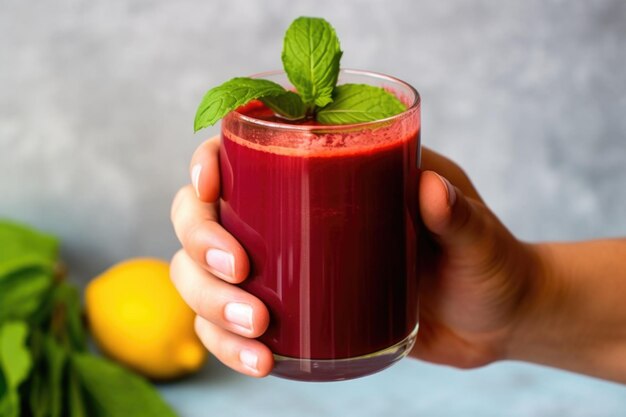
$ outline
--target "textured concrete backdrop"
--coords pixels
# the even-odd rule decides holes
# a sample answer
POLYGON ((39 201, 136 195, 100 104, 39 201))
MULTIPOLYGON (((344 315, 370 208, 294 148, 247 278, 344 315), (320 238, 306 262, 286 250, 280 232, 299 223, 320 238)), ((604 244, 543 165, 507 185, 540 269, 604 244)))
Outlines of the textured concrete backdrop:
POLYGON ((77 276, 85 280, 111 263, 133 255, 169 256, 177 246, 168 221, 169 201, 177 188, 188 181, 187 164, 194 147, 217 128, 192 135, 192 120, 198 103, 206 89, 229 78, 279 67, 283 32, 293 18, 302 14, 324 15, 337 28, 345 53, 342 65, 391 73, 416 85, 423 95, 423 143, 450 155, 465 167, 490 205, 516 234, 527 239, 569 239, 626 234, 626 44, 626 3, 622 1, 456 1, 434 2, 398 1, 319 1, 299 6, 288 0, 258 1, 37 1, 3 0, 0 7, 0 215, 19 218, 63 237, 64 253, 77 276))
MULTIPOLYGON (((575 239, 626 234, 626 2, 620 0, 524 1, 331 1, 212 1, 0 0, 0 215, 20 219, 61 236, 64 255, 76 279, 84 281, 118 260, 138 255, 170 256, 177 247, 168 219, 170 200, 177 188, 188 181, 187 163, 195 147, 218 128, 192 135, 192 122, 196 107, 205 90, 231 77, 280 67, 280 54, 283 32, 294 17, 305 14, 325 16, 336 27, 344 50, 343 66, 391 73, 414 84, 423 95, 423 142, 457 160, 468 172, 491 207, 518 236, 525 239, 575 239)), ((563 410, 547 407, 557 415, 563 410)))

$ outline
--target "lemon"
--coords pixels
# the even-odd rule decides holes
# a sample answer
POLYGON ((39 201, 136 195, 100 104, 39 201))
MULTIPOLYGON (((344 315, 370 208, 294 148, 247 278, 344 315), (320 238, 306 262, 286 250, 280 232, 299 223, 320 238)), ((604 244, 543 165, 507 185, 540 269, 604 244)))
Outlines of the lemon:
POLYGON ((146 259, 131 259, 115 265, 91 281, 85 290, 86 310, 92 335, 99 347, 107 356, 152 379, 167 379, 176 378, 193 372, 199 369, 206 358, 207 352, 194 332, 194 313, 185 303, 176 290, 169 277, 169 265, 162 260, 145 258, 146 259))

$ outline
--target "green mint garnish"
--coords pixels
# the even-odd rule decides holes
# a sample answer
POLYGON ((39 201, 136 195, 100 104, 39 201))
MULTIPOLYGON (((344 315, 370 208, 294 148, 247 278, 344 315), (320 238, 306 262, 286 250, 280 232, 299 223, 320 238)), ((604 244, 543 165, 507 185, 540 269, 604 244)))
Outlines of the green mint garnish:
POLYGON ((381 88, 362 84, 346 84, 338 86, 334 89, 333 102, 318 111, 316 117, 317 121, 323 124, 348 124, 379 120, 401 113, 406 109, 404 104, 394 95, 381 88))
POLYGON ((320 108, 333 101, 332 94, 338 78, 340 60, 342 53, 335 31, 329 23, 320 18, 300 17, 292 23, 285 34, 282 58, 284 69, 290 81, 296 88, 304 103, 308 105, 313 103, 320 108))
POLYGON ((213 125, 227 114, 252 100, 259 99, 277 115, 288 120, 297 120, 312 116, 321 124, 348 124, 372 121, 390 117, 404 111, 406 107, 396 96, 379 87, 360 84, 346 84, 337 86, 342 51, 334 28, 322 18, 300 17, 291 24, 285 35, 282 56, 283 66, 288 78, 296 90, 290 91, 269 80, 238 77, 208 91, 198 107, 194 124, 194 131, 213 125))

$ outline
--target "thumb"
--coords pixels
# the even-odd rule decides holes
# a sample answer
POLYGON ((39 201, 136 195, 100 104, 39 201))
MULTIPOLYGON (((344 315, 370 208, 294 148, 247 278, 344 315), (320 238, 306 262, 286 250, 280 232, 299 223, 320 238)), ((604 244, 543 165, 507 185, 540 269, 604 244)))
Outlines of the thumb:
POLYGON ((419 196, 420 212, 425 226, 444 247, 455 247, 471 245, 480 239, 485 230, 485 218, 483 208, 481 204, 464 196, 462 192, 443 177, 433 171, 426 171, 421 174, 419 196))

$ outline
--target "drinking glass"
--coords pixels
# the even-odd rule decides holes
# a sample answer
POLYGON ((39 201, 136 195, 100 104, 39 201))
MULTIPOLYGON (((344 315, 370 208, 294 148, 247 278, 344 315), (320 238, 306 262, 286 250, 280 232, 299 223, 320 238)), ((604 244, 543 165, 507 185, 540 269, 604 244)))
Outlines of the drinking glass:
MULTIPOLYGON (((353 70, 341 70, 338 84, 351 83, 379 86, 396 95, 408 107, 403 113, 377 121, 345 125, 319 125, 314 122, 294 123, 275 117, 259 118, 244 110, 231 112, 222 121, 220 156, 221 185, 220 218, 225 228, 241 242, 251 261, 250 275, 241 286, 264 302, 270 311, 270 326, 259 339, 272 350, 275 360, 274 375, 297 380, 328 381, 356 378, 382 370, 407 355, 414 343, 418 327, 418 245, 421 222, 417 203, 420 157, 420 98, 416 90, 405 82, 382 74, 353 70)), ((293 89, 284 72, 276 71, 256 75, 293 89)))

